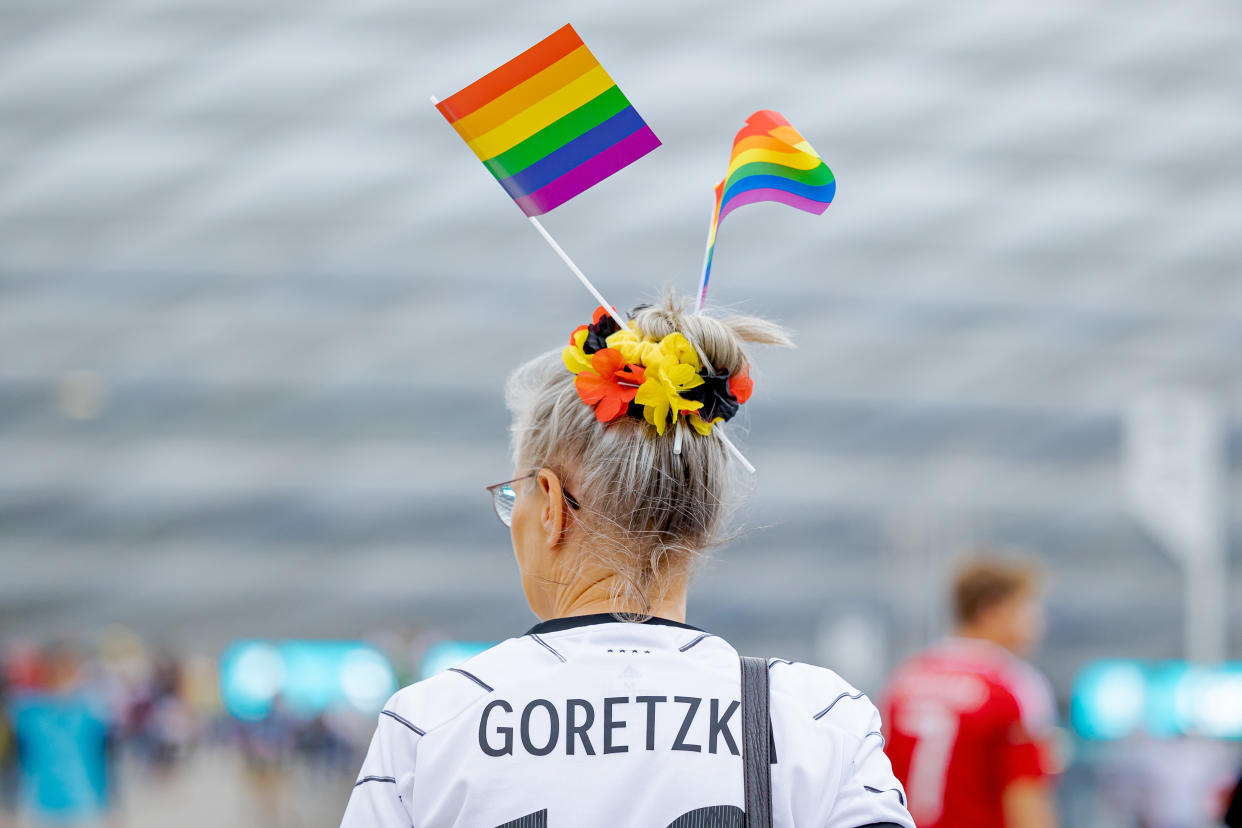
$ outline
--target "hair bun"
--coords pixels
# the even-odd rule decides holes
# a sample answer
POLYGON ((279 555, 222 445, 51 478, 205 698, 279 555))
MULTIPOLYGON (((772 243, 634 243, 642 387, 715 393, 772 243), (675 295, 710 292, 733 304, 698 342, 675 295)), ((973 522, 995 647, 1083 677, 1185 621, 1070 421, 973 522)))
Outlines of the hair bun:
POLYGON ((750 362, 744 345, 750 343, 793 348, 794 344, 789 333, 778 324, 752 316, 738 316, 718 318, 709 313, 685 313, 688 301, 667 290, 656 305, 640 305, 631 312, 630 319, 646 336, 657 339, 674 332, 682 333, 717 373, 732 375, 744 369, 750 362))
POLYGON ((614 574, 613 611, 644 617, 673 583, 685 578, 706 550, 725 541, 736 469, 724 440, 693 427, 683 428, 680 454, 675 439, 657 435, 642 411, 637 418, 628 415, 642 382, 634 368, 648 373, 645 363, 651 358, 652 372, 675 366, 671 379, 681 382, 678 400, 656 401, 650 407, 672 412, 688 409, 727 420, 732 405, 745 403, 750 396, 748 343, 793 346, 782 327, 758 318, 685 313, 685 303, 667 292, 656 305, 636 307, 630 315, 631 334, 621 330, 604 336, 605 348, 596 347, 608 330, 607 311, 598 311, 591 323, 575 329, 566 348, 546 353, 516 369, 506 387, 506 402, 511 411, 514 461, 519 469, 551 468, 568 481, 581 505, 576 514, 584 554, 614 574), (644 352, 648 349, 665 349, 665 360, 644 352), (698 377, 687 376, 687 364, 697 365, 698 377))

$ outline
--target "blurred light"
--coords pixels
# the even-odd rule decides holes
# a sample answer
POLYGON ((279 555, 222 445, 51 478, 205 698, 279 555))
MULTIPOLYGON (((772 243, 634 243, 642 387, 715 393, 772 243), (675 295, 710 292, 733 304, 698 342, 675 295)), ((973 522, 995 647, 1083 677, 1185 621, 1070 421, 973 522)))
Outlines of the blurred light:
POLYGON ((420 664, 420 680, 430 677, 462 663, 492 647, 495 643, 476 642, 444 641, 432 645, 426 650, 420 664))
POLYGON ((1071 704, 1071 716, 1075 730, 1086 739, 1115 739, 1128 735, 1141 725, 1145 706, 1146 680, 1142 669, 1135 662, 1105 661, 1092 664, 1082 671, 1075 682, 1071 704))
POLYGON ((279 650, 285 666, 285 679, 281 688, 281 699, 288 712, 299 718, 310 718, 327 709, 340 694, 340 677, 343 645, 336 642, 302 641, 289 641, 281 644, 279 650))
POLYGON ((1140 731, 1155 737, 1199 735, 1223 739, 1242 739, 1242 663, 1232 663, 1211 667, 1175 662, 1147 663, 1127 661, 1102 661, 1086 666, 1074 683, 1071 711, 1074 727, 1080 736, 1089 739, 1119 739, 1140 731))
POLYGON ((387 659, 375 650, 367 648, 355 648, 346 653, 340 672, 340 681, 345 700, 357 710, 367 713, 378 713, 386 701, 397 689, 396 677, 387 659))
POLYGON ((1216 669, 1199 668, 1188 670, 1178 688, 1177 699, 1177 715, 1183 732, 1192 732, 1216 738, 1242 738, 1242 665, 1232 664, 1216 669))
POLYGON ((270 714, 277 699, 287 713, 300 718, 311 718, 333 708, 346 707, 368 714, 377 713, 397 688, 395 673, 384 655, 369 645, 358 642, 319 641, 288 641, 275 645, 266 642, 246 641, 233 644, 221 659, 220 672, 221 697, 227 711, 238 719, 257 722, 270 714))
POLYGON ((1141 729, 1149 735, 1157 737, 1172 737, 1188 731, 1178 709, 1178 699, 1187 674, 1187 665, 1180 661, 1141 665, 1145 679, 1146 701, 1141 729))
POLYGON ((221 694, 224 705, 230 714, 242 720, 255 721, 265 718, 271 710, 272 704, 284 681, 284 662, 276 648, 266 642, 251 641, 234 644, 221 659, 221 694))

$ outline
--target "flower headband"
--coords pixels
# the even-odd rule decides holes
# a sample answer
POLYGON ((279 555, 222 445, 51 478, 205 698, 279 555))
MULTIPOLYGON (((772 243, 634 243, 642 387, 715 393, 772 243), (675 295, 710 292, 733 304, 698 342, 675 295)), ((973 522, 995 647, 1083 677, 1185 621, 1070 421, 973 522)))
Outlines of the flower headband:
POLYGON ((693 344, 681 332, 673 332, 656 341, 634 328, 623 329, 604 306, 595 310, 592 323, 576 328, 562 352, 563 363, 575 377, 575 388, 583 402, 593 407, 597 421, 607 424, 627 415, 651 424, 660 435, 682 415, 700 435, 710 435, 715 424, 729 421, 749 399, 754 388, 747 366, 733 375, 717 373, 704 364, 693 344))

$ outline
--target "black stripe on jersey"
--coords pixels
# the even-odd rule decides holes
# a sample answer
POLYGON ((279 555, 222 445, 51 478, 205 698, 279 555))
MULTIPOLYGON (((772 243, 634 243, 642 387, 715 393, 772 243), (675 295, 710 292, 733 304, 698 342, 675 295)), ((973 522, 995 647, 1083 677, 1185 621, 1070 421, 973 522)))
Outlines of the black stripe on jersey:
POLYGON ((471 673, 462 669, 455 667, 449 667, 449 671, 457 673, 467 678, 490 693, 495 689, 471 673))
MULTIPOLYGON (((882 794, 890 792, 896 793, 903 807, 907 804, 904 795, 899 788, 880 789, 865 785, 864 784, 864 789, 875 794, 882 794)), ((865 825, 864 828, 868 828, 865 825)))
POLYGON ((768 666, 769 670, 773 666, 777 664, 793 665, 795 663, 790 660, 776 658, 770 660, 768 666))
POLYGON ((872 736, 879 736, 881 740, 882 744, 882 748, 886 746, 886 740, 883 735, 880 731, 872 731, 864 734, 864 740, 872 736))
POLYGON ((705 639, 709 637, 715 637, 710 633, 703 633, 683 646, 679 647, 679 652, 685 652, 692 648, 705 639))
POLYGON ((531 638, 550 652, 555 656, 563 663, 567 661, 565 657, 547 643, 538 635, 533 632, 528 634, 531 638))
POLYGON ((816 720, 821 718, 829 712, 842 700, 848 698, 852 700, 856 700, 862 698, 865 694, 861 691, 854 694, 846 693, 840 694, 835 700, 824 709, 812 717, 816 720))
POLYGON ((568 617, 549 620, 536 625, 527 632, 528 635, 542 634, 555 632, 587 626, 608 623, 635 623, 651 625, 676 627, 697 632, 705 632, 699 628, 680 622, 657 617, 652 617, 642 622, 627 622, 608 613, 598 613, 589 615, 568 617))
POLYGON ((872 823, 865 826, 861 826, 858 828, 903 828, 896 823, 886 822, 884 823, 872 823))
POLYGON ((745 824, 745 812, 736 806, 726 806, 718 805, 700 808, 682 815, 668 826, 668 828, 742 828, 745 824))
POLYGON ((541 810, 508 822, 495 828, 547 828, 547 808, 541 810))
POLYGON ((357 787, 368 782, 375 782, 396 783, 396 779, 394 777, 380 776, 365 776, 357 781, 353 787, 357 787))
POLYGON ((387 716, 395 720, 420 736, 425 736, 425 731, 419 728, 404 718, 392 711, 386 709, 381 711, 381 715, 387 716))

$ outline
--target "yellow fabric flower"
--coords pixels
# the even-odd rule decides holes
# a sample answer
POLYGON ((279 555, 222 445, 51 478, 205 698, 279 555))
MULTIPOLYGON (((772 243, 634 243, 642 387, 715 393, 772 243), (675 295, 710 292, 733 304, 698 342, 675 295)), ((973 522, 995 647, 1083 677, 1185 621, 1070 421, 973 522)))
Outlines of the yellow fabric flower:
POLYGON ((654 351, 648 350, 647 355, 650 361, 644 360, 646 379, 633 400, 643 406, 645 419, 657 428, 657 433, 661 435, 673 416, 682 411, 697 411, 704 403, 685 398, 680 393, 703 384, 703 379, 699 375, 700 363, 692 345, 679 333, 672 333, 661 340, 654 351))
POLYGON ((659 344, 659 348, 667 360, 674 360, 679 363, 690 365, 696 374, 703 369, 696 350, 686 337, 679 332, 674 332, 663 338, 659 344))
MULTIPOLYGON (((678 394, 676 390, 670 390, 670 383, 659 378, 649 378, 639 389, 633 401, 643 406, 644 418, 656 428, 658 434, 662 435, 670 420, 671 413, 684 410, 696 410, 702 406, 701 402, 686 399, 678 394)), ((690 366, 678 366, 688 369, 690 366)))
POLYGON ((659 357, 659 343, 646 339, 634 328, 626 330, 620 330, 610 335, 606 341, 607 346, 620 352, 627 363, 648 366, 654 363, 659 357))
POLYGON ((693 427, 695 431, 704 436, 710 435, 714 425, 725 420, 721 417, 715 418, 711 423, 704 420, 696 413, 691 413, 687 418, 688 423, 693 427))
POLYGON ((587 326, 582 326, 571 337, 571 344, 564 347, 562 351, 562 360, 568 370, 575 375, 585 370, 589 370, 591 365, 591 357, 584 352, 583 346, 588 336, 587 326))

